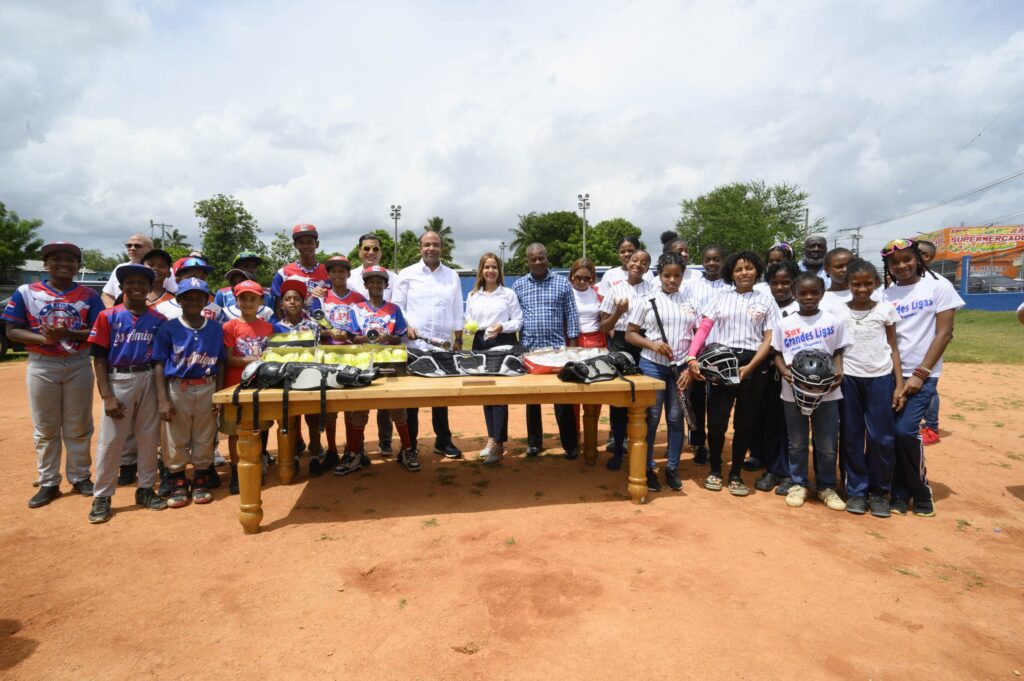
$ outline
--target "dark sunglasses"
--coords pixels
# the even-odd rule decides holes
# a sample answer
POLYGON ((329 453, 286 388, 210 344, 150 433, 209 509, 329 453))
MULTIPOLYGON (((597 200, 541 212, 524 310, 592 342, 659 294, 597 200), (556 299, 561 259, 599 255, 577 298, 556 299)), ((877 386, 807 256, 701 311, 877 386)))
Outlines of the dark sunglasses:
POLYGON ((125 249, 141 249, 146 246, 142 243, 129 242, 124 244, 125 249))
POLYGON ((364 246, 360 249, 365 252, 377 252, 381 250, 379 246, 364 246))

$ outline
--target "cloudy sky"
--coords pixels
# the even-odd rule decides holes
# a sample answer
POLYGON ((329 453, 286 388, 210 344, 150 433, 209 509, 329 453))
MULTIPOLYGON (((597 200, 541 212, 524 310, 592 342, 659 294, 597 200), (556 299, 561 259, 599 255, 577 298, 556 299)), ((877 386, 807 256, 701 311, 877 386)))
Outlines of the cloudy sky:
MULTIPOLYGON (((3 0, 0 20, 0 199, 23 216, 44 219, 43 234, 114 252, 128 235, 156 219, 199 237, 192 202, 220 192, 242 198, 267 235, 300 221, 318 224, 326 250, 345 250, 368 228, 389 227, 388 206, 401 202, 404 228, 418 229, 433 214, 455 226, 456 258, 466 264, 508 237, 521 212, 575 209, 577 192, 591 193, 590 223, 620 215, 641 226, 649 243, 677 220, 680 201, 738 179, 797 183, 811 193, 811 216, 826 218, 833 229, 865 224, 923 208, 1024 168, 1024 3, 936 0, 633 2, 406 2, 246 1, 3 0)), ((1007 222, 1024 222, 1024 177, 967 199, 865 230, 864 247, 875 249, 888 238, 953 224, 981 224, 1016 212, 1007 222)))

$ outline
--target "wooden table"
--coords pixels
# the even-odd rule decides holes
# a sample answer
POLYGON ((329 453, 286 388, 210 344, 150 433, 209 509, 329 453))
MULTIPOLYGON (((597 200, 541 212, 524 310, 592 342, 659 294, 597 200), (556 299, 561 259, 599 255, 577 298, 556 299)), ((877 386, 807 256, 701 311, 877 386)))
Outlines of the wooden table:
MULTIPOLYGON (((527 375, 518 377, 462 376, 441 378, 403 377, 380 378, 369 387, 327 391, 327 412, 442 406, 446 407, 497 404, 583 404, 584 460, 587 465, 595 465, 597 460, 597 424, 600 404, 628 408, 629 467, 628 492, 634 504, 646 501, 646 434, 645 409, 655 401, 656 390, 664 388, 662 382, 640 375, 629 377, 635 387, 635 399, 631 399, 631 384, 619 379, 587 385, 562 382, 554 375, 527 375)), ((245 390, 239 394, 239 408, 242 412, 238 441, 240 501, 239 519, 245 533, 257 533, 263 516, 261 494, 261 442, 259 434, 252 431, 252 391, 245 390)), ((320 391, 290 391, 288 407, 289 417, 320 412, 320 391)), ((278 472, 284 484, 289 484, 294 477, 294 432, 279 438, 278 472)), ((261 421, 282 419, 281 389, 269 389, 259 392, 259 417, 261 421)), ((214 402, 225 405, 225 418, 233 419, 237 411, 231 402, 234 388, 215 393, 214 402)))

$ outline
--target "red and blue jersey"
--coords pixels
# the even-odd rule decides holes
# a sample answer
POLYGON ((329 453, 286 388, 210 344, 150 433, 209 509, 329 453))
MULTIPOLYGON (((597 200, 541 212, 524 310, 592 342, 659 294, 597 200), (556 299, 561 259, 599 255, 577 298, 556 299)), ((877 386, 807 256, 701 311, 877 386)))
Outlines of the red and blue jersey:
MULTIPOLYGON (((58 291, 50 286, 48 280, 20 286, 13 294, 2 314, 3 321, 40 333, 42 324, 79 331, 91 328, 104 306, 99 294, 87 287, 75 284, 65 291, 58 291)), ((26 344, 27 351, 53 356, 65 356, 79 353, 87 347, 88 341, 67 339, 53 344, 26 344)))
MULTIPOLYGON (((225 309, 231 306, 236 306, 236 298, 231 287, 223 287, 216 292, 213 302, 221 308, 225 309)), ((272 310, 274 306, 273 301, 273 294, 269 291, 264 291, 263 298, 263 305, 272 310)), ((231 319, 240 317, 240 314, 235 314, 231 319)))
MULTIPOLYGON (((357 319, 356 305, 365 301, 363 295, 355 291, 349 291, 343 296, 338 296, 333 290, 329 290, 323 300, 315 297, 311 300, 310 307, 311 311, 321 310, 325 313, 325 318, 331 325, 335 329, 355 334, 359 332, 359 325, 357 319)), ((321 340, 321 344, 345 344, 326 335, 321 340)))
MULTIPOLYGON (((171 298, 155 305, 154 309, 168 320, 180 318, 183 313, 182 309, 176 298, 171 298)), ((211 300, 202 311, 203 316, 208 319, 218 321, 221 316, 221 309, 211 300)))
POLYGON ((204 318, 202 326, 196 330, 179 318, 163 322, 157 333, 152 361, 164 363, 164 376, 188 379, 204 378, 218 373, 218 363, 226 357, 223 331, 220 325, 213 321, 204 318))
POLYGON ((368 300, 355 306, 358 314, 359 332, 362 336, 372 330, 397 336, 404 336, 407 332, 407 323, 399 306, 392 302, 385 302, 380 308, 374 309, 368 300))
POLYGON ((165 320, 163 316, 151 309, 139 317, 121 304, 101 311, 90 333, 88 342, 103 350, 98 353, 94 351, 94 355, 106 356, 109 367, 126 367, 144 365, 152 363, 155 337, 160 326, 165 320))
POLYGON ((281 298, 281 287, 285 279, 298 279, 304 281, 307 287, 306 299, 308 304, 310 293, 316 287, 331 288, 329 275, 324 265, 320 263, 310 269, 305 268, 298 262, 292 262, 279 269, 272 279, 271 294, 275 300, 281 298))
POLYGON ((295 323, 291 323, 286 319, 279 320, 273 323, 273 329, 274 333, 289 333, 292 331, 298 331, 311 330, 315 332, 319 331, 319 325, 304 312, 301 320, 295 323))
MULTIPOLYGON (((235 302, 230 305, 222 308, 219 312, 216 320, 223 325, 230 321, 242 318, 242 312, 235 302)), ((255 314, 257 318, 272 324, 277 321, 272 308, 262 303, 255 314)))

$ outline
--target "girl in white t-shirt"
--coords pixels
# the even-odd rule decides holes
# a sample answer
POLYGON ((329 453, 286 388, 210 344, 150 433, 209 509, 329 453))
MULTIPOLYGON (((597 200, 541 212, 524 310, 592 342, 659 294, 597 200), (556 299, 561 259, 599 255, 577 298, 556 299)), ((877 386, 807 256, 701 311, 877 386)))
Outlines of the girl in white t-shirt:
POLYGON ((818 308, 824 292, 824 282, 814 273, 801 271, 794 283, 794 293, 799 305, 799 313, 779 319, 771 336, 771 345, 775 351, 774 364, 783 380, 781 393, 787 423, 789 473, 792 483, 786 497, 786 505, 799 508, 804 503, 809 485, 808 472, 808 442, 812 432, 815 456, 815 482, 818 497, 829 508, 840 512, 847 507, 837 493, 836 449, 839 427, 839 402, 843 395, 838 387, 843 375, 843 351, 849 344, 843 323, 834 315, 818 308), (810 416, 805 416, 796 402, 792 385, 793 377, 790 368, 800 350, 819 350, 831 355, 837 379, 810 416))
POLYGON ((927 479, 925 460, 919 425, 936 391, 942 365, 942 356, 953 335, 955 311, 965 303, 951 286, 944 285, 928 270, 916 242, 908 239, 898 239, 887 244, 882 251, 886 279, 894 283, 883 292, 883 301, 896 309, 899 319, 895 326, 904 384, 900 396, 906 399, 906 404, 897 415, 896 460, 890 503, 892 512, 905 514, 912 497, 914 515, 929 517, 935 514, 932 492, 927 479))
POLYGON ((851 300, 835 309, 853 343, 844 353, 843 398, 841 407, 843 456, 842 463, 847 492, 847 511, 861 515, 869 510, 875 517, 890 517, 889 496, 895 462, 896 414, 905 400, 901 395, 903 384, 895 327, 900 318, 893 307, 875 300, 875 291, 882 283, 875 266, 865 260, 855 259, 846 266, 845 278, 851 293, 851 300))
MULTIPOLYGON (((626 236, 621 238, 616 246, 616 250, 621 262, 621 266, 612 267, 606 271, 597 287, 599 295, 606 297, 614 284, 626 280, 629 275, 629 262, 634 252, 640 250, 640 242, 638 238, 633 236, 626 236)), ((648 279, 648 272, 644 272, 644 279, 648 279)))

